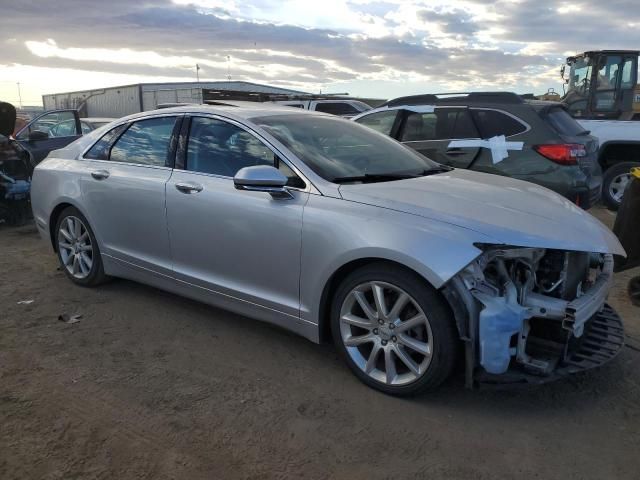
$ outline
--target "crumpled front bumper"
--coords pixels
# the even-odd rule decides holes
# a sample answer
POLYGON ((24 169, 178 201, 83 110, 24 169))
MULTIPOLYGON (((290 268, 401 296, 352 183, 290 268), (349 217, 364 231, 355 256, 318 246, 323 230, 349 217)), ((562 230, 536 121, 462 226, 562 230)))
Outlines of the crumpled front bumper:
MULTIPOLYGON (((441 289, 452 308, 460 336, 465 343, 466 386, 470 388, 483 384, 545 383, 568 375, 600 366, 615 358, 624 345, 624 330, 621 317, 605 302, 613 280, 613 257, 607 253, 604 257, 601 271, 587 290, 572 301, 532 292, 520 296, 510 295, 506 282, 503 295, 494 295, 482 285, 483 277, 479 270, 484 266, 472 264, 441 289)), ((519 253, 527 253, 526 249, 510 253, 514 258, 519 253)))
POLYGON ((540 384, 550 382, 570 375, 602 366, 615 358, 620 352, 624 345, 624 328, 621 318, 610 305, 605 304, 604 308, 593 316, 584 326, 584 331, 580 338, 573 337, 568 340, 564 356, 555 369, 548 375, 537 375, 518 370, 510 370, 504 374, 496 375, 489 374, 484 371, 476 372, 475 381, 480 385, 531 384, 540 384))

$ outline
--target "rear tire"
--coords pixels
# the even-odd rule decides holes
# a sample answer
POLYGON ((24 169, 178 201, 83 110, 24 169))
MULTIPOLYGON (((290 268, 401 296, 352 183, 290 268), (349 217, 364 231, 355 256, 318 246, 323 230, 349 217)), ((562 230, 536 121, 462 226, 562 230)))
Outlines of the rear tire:
POLYGON ((435 389, 450 375, 455 365, 459 347, 458 337, 452 313, 448 305, 438 292, 416 273, 395 265, 380 262, 363 267, 348 275, 338 288, 333 300, 331 312, 331 329, 334 342, 339 353, 352 371, 363 383, 384 393, 397 396, 408 396, 435 389))
POLYGON ((621 204, 624 189, 631 178, 630 170, 634 167, 640 167, 640 162, 621 162, 611 166, 604 172, 602 190, 602 199, 605 206, 612 210, 617 211, 621 204))
POLYGON ((57 220, 54 235, 56 249, 62 270, 73 283, 82 286, 96 286, 106 281, 108 277, 105 275, 98 245, 94 234, 87 220, 81 212, 74 207, 69 206, 63 210, 57 220))

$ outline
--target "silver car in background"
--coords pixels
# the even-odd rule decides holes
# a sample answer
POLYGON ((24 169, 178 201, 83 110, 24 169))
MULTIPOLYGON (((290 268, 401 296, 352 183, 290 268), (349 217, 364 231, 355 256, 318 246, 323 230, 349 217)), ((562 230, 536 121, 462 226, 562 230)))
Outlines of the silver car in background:
POLYGON ((542 382, 602 364, 615 356, 622 346, 623 330, 620 318, 605 302, 612 280, 613 255, 625 255, 614 234, 590 215, 548 189, 521 181, 442 166, 366 127, 332 116, 270 105, 250 104, 237 106, 187 106, 137 114, 112 123, 53 153, 34 170, 31 201, 38 230, 54 249, 67 276, 76 284, 94 287, 109 277, 127 278, 285 327, 317 343, 331 338, 349 367, 365 383, 388 394, 406 395, 434 388, 450 375, 459 356, 464 358, 467 386, 480 382, 542 382))

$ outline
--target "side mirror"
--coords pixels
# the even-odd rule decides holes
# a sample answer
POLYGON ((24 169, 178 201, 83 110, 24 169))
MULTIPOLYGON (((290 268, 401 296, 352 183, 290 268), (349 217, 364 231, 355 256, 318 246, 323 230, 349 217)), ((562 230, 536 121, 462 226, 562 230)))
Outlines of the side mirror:
POLYGON ((234 177, 234 185, 236 189, 269 193, 274 198, 286 199, 294 197, 286 187, 288 179, 284 174, 274 167, 263 165, 246 167, 239 170, 234 177))
POLYGON ((49 137, 48 133, 38 130, 34 130, 29 133, 28 138, 30 142, 34 141, 45 140, 49 138, 49 137))

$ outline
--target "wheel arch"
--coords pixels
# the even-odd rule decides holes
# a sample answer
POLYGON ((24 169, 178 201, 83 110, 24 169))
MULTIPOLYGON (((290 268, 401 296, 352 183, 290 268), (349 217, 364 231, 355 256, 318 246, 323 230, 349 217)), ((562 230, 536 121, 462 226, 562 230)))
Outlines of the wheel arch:
MULTIPOLYGON (((66 208, 71 207, 76 208, 87 220, 91 224, 84 210, 71 200, 67 199, 63 199, 58 202, 54 208, 53 208, 49 217, 48 223, 50 239, 53 250, 57 253, 57 249, 55 239, 55 228, 59 218, 61 214, 66 208)), ((96 234, 96 239, 98 238, 96 234)), ((94 233, 95 236, 95 230, 94 233)))
MULTIPOLYGON (((325 283, 320 299, 320 303, 318 313, 318 321, 319 339, 320 343, 325 343, 330 341, 331 337, 331 305, 334 294, 343 280, 354 271, 368 265, 378 263, 386 264, 391 266, 398 267, 419 277, 426 283, 435 289, 436 287, 422 274, 416 270, 400 262, 381 257, 373 257, 372 256, 354 259, 347 262, 342 265, 333 272, 325 283)), ((452 308, 448 299, 443 294, 442 298, 447 305, 452 308)))
POLYGON ((632 161, 640 161, 640 141, 633 141, 611 140, 600 145, 598 157, 598 161, 604 172, 608 168, 617 163, 632 161))

